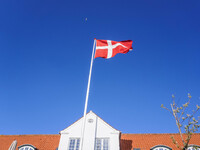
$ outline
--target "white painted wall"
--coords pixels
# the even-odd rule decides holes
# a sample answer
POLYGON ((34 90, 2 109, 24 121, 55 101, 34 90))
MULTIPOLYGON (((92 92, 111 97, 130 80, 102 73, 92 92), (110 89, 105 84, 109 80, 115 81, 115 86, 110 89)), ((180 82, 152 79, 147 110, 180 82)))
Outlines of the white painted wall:
MULTIPOLYGON (((86 121, 84 137, 83 146, 83 150, 94 150, 95 146, 95 139, 98 138, 109 138, 109 150, 120 150, 120 137, 120 133, 121 132, 115 129, 105 122, 99 117, 94 113, 91 110, 86 116, 86 121), (93 122, 88 122, 88 120, 93 120, 93 122)), ((69 144, 69 138, 80 138, 81 136, 81 130, 83 118, 82 118, 67 128, 60 132, 61 136, 59 144, 58 150, 68 150, 69 144)))

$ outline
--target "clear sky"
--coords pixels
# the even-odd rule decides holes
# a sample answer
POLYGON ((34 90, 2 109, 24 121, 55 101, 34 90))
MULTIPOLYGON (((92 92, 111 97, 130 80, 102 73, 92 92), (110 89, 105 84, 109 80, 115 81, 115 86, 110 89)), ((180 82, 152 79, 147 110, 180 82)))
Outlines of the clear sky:
POLYGON ((191 105, 200 104, 200 0, 117 0, 113 1, 109 0, 27 0, 0 0, 0 134, 56 134, 73 123, 83 115, 88 76, 94 38, 117 41, 128 40, 133 40, 133 51, 126 54, 119 54, 109 60, 98 58, 94 60, 88 109, 94 112, 115 128, 125 133, 177 133, 175 122, 170 114, 165 110, 161 109, 160 105, 170 106, 172 93, 176 96, 177 103, 181 104, 187 102, 187 93, 191 93, 192 97, 191 105))

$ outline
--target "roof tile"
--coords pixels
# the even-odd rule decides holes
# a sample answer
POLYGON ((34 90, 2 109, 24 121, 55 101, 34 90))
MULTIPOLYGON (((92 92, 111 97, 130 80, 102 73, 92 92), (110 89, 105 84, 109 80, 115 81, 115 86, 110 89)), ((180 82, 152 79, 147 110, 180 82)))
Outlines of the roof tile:
MULTIPOLYGON (((169 147, 173 149, 177 149, 175 145, 173 143, 171 137, 173 136, 178 143, 181 143, 180 135, 178 134, 122 134, 121 137, 121 150, 130 150, 134 148, 139 148, 142 150, 149 150, 153 147, 157 145, 164 145, 169 147)), ((199 145, 200 147, 200 135, 198 132, 197 134, 193 134, 191 140, 189 144, 199 145)))

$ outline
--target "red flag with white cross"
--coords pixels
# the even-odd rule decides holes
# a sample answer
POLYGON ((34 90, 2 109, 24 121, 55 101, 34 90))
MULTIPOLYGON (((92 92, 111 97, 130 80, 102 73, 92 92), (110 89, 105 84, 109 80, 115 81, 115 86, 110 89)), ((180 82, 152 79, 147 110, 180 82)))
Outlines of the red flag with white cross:
POLYGON ((115 56, 118 53, 124 53, 124 54, 130 51, 131 49, 132 51, 132 40, 121 41, 117 42, 118 41, 104 40, 96 40, 96 47, 95 58, 100 57, 108 59, 115 56))

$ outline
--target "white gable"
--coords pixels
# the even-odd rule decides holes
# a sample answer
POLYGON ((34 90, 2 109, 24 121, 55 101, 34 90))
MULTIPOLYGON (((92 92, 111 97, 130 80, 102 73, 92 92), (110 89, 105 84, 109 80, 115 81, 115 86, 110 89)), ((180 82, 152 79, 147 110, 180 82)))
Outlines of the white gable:
MULTIPOLYGON (((119 131, 115 129, 104 121, 94 113, 91 110, 86 116, 86 121, 85 128, 83 145, 83 149, 81 150, 94 150, 95 144, 95 139, 100 138, 107 138, 109 142, 109 150, 119 150, 120 131, 119 131)), ((59 150, 68 150, 69 146, 69 142, 70 138, 80 138, 81 136, 81 132, 82 128, 83 118, 81 118, 73 124, 60 132, 61 136, 59 146, 59 150)))

